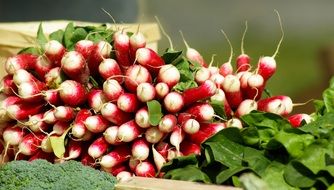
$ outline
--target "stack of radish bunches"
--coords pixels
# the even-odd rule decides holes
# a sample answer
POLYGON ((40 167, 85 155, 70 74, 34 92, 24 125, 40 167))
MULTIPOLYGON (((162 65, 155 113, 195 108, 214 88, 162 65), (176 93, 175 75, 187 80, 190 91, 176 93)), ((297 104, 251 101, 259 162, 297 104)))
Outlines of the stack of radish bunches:
POLYGON ((230 60, 219 67, 206 63, 199 52, 187 45, 185 53, 170 48, 161 56, 155 51, 146 46, 146 40, 141 32, 129 33, 120 30, 112 32, 110 38, 88 38, 95 35, 87 35, 76 41, 68 48, 64 42, 68 35, 58 41, 50 37, 41 37, 41 26, 39 32, 40 46, 36 52, 23 51, 7 59, 4 65, 7 75, 3 77, 1 85, 4 98, 1 102, 0 118, 2 123, 1 140, 3 145, 1 158, 2 162, 21 159, 32 160, 42 158, 55 163, 73 159, 108 172, 116 176, 144 176, 148 177, 163 176, 159 172, 163 164, 176 157, 192 154, 200 154, 200 146, 205 140, 226 127, 235 127, 242 128, 242 123, 238 118, 254 110, 276 113, 290 119, 293 126, 298 127, 302 121, 309 121, 310 117, 305 114, 290 115, 294 105, 288 96, 281 95, 261 98, 267 81, 276 71, 275 55, 260 57, 256 67, 251 68, 249 56, 244 53, 237 57, 234 70, 230 60))

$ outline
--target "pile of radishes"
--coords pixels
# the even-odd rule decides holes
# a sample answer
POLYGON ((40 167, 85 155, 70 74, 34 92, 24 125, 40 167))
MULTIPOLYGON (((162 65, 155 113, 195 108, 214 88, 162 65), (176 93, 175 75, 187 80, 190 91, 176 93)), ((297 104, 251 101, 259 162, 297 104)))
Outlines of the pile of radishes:
MULTIPOLYGON (((2 152, 1 158, 2 162, 18 159, 32 160, 42 158, 54 162, 60 162, 72 159, 79 160, 83 163, 101 169, 121 178, 133 175, 151 177, 157 176, 163 164, 178 156, 193 154, 200 154, 200 144, 219 131, 227 127, 242 127, 242 123, 238 118, 254 110, 276 113, 286 117, 292 112, 293 104, 289 96, 276 96, 260 99, 268 79, 276 72, 276 54, 259 58, 256 68, 252 69, 249 56, 243 52, 236 60, 236 67, 234 71, 231 61, 232 51, 230 59, 219 67, 208 65, 199 53, 188 45, 183 59, 189 64, 196 67, 191 73, 194 79, 193 86, 180 91, 173 87, 179 84, 182 73, 175 65, 178 59, 168 64, 158 53, 147 47, 145 37, 139 32, 132 34, 117 30, 113 35, 112 41, 99 41, 81 40, 77 42, 72 50, 66 49, 63 44, 55 40, 49 40, 44 46, 42 55, 20 54, 8 58, 4 65, 7 75, 3 77, 1 85, 4 98, 0 104, 0 119, 3 127, 1 132, 2 152), (213 105, 218 106, 225 112, 225 119, 216 113, 213 105)), ((289 117, 294 126, 298 126, 304 120, 309 121, 308 114, 289 117)))

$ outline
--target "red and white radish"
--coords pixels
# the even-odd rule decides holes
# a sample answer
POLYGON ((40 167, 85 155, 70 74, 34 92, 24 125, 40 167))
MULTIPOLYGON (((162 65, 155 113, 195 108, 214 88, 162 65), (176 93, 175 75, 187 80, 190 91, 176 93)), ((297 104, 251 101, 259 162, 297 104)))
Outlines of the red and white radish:
POLYGON ((135 59, 137 49, 142 48, 144 48, 146 45, 146 39, 144 35, 140 32, 137 32, 133 34, 130 37, 130 59, 132 63, 135 59))
POLYGON ((201 154, 201 149, 199 145, 191 142, 189 141, 183 141, 180 145, 180 150, 182 153, 182 155, 187 156, 192 154, 199 155, 201 154))
POLYGON ((164 133, 160 131, 158 127, 154 126, 149 128, 148 128, 145 133, 145 138, 148 142, 153 144, 157 143, 163 138, 164 134, 164 133))
POLYGON ((9 105, 6 110, 9 117, 16 120, 24 120, 29 118, 29 116, 34 115, 38 113, 42 110, 44 106, 43 104, 25 103, 21 102, 23 103, 12 104, 14 105, 9 105))
POLYGON ((188 134, 193 134, 199 131, 200 128, 200 124, 197 120, 193 119, 187 119, 187 120, 183 122, 181 126, 184 132, 188 134))
POLYGON ((226 39, 229 45, 230 49, 230 55, 228 61, 220 66, 219 70, 219 74, 220 74, 225 77, 225 76, 230 75, 233 73, 233 68, 231 63, 233 55, 233 48, 231 43, 228 37, 227 38, 227 34, 222 30, 221 31, 226 39))
POLYGON ((90 73, 94 76, 98 75, 98 69, 99 65, 103 60, 103 59, 111 57, 110 56, 110 55, 112 48, 111 44, 105 41, 99 41, 98 43, 94 45, 91 51, 90 55, 88 59, 88 65, 90 73))
POLYGON ((30 156, 36 153, 38 150, 41 144, 41 143, 45 136, 44 134, 38 134, 30 133, 26 135, 25 135, 22 140, 19 144, 18 146, 19 150, 16 155, 16 158, 18 154, 22 154, 25 155, 30 156))
POLYGON ((103 91, 107 99, 111 101, 117 101, 120 95, 124 93, 124 89, 123 88, 119 83, 117 80, 111 79, 107 79, 103 84, 103 91))
POLYGON ((120 144, 117 138, 118 131, 119 127, 117 126, 111 126, 109 127, 104 131, 103 135, 106 141, 110 144, 115 145, 120 144))
POLYGON ((16 71, 20 69, 24 69, 27 70, 32 68, 32 66, 36 64, 37 57, 36 55, 28 54, 20 54, 7 58, 7 59, 5 63, 5 70, 8 74, 13 75, 16 71))
POLYGON ((64 74, 61 69, 60 67, 54 67, 45 75, 44 80, 46 84, 46 86, 52 89, 57 89, 62 82, 64 82, 65 78, 64 74))
POLYGON ((125 142, 130 142, 137 138, 142 132, 142 128, 138 126, 134 120, 132 120, 123 124, 119 127, 117 137, 120 141, 125 142))
POLYGON ((155 177, 156 172, 153 164, 147 161, 146 161, 139 163, 136 167, 135 172, 136 176, 145 177, 155 177))
POLYGON ((60 121, 69 122, 73 120, 75 118, 76 114, 75 110, 71 107, 67 106, 59 106, 55 108, 54 115, 56 120, 60 121))
POLYGON ((38 76, 39 79, 43 80, 46 74, 53 68, 53 64, 50 61, 46 56, 39 56, 36 61, 35 64, 32 65, 32 69, 34 69, 34 70, 38 76))
MULTIPOLYGON (((100 76, 104 79, 106 80, 111 77, 114 76, 121 76, 122 74, 122 72, 118 63, 114 59, 108 58, 109 59, 105 59, 99 64, 99 68, 98 68, 100 76)), ((112 79, 114 79, 118 81, 120 83, 122 83, 123 79, 124 78, 118 77, 116 77, 112 79)))
POLYGON ((210 80, 206 80, 204 83, 197 87, 191 88, 188 89, 184 91, 182 95, 184 100, 184 105, 190 105, 200 100, 204 100, 211 97, 212 96, 216 93, 217 88, 215 84, 215 83, 210 80))
POLYGON ((87 134, 87 129, 84 123, 87 118, 93 114, 87 109, 81 109, 81 111, 80 109, 76 115, 74 122, 72 124, 71 134, 75 137, 77 138, 81 138, 83 137, 86 132, 87 134))
POLYGON ((226 122, 226 127, 235 127, 240 129, 244 127, 243 126, 241 120, 237 118, 232 118, 226 122))
POLYGON ((139 104, 139 102, 136 95, 131 93, 124 93, 120 95, 117 100, 117 107, 123 111, 129 113, 131 113, 137 111, 139 104))
POLYGON ((105 131, 110 124, 110 122, 101 115, 99 114, 95 114, 97 115, 88 116, 84 122, 84 124, 88 130, 94 133, 100 133, 105 131))
POLYGON ((102 167, 109 168, 113 167, 122 163, 130 159, 131 152, 129 147, 127 146, 129 145, 122 145, 115 147, 112 151, 107 154, 102 156, 101 159, 100 164, 102 167))
POLYGON ((131 92, 136 92, 137 86, 141 83, 148 82, 146 83, 151 83, 152 81, 152 77, 148 70, 144 67, 140 65, 133 65, 128 68, 127 69, 125 73, 126 77, 125 80, 125 87, 131 92))
POLYGON ((156 75, 159 71, 161 66, 165 65, 165 63, 163 59, 153 50, 149 48, 145 47, 143 48, 141 48, 137 49, 136 54, 136 59, 139 64, 145 67, 153 73, 151 74, 155 74, 156 75))
POLYGON ((72 106, 78 106, 82 104, 86 101, 86 91, 83 85, 75 81, 71 80, 67 80, 63 82, 62 82, 59 87, 60 92, 59 94, 62 101, 63 103, 64 101, 65 105, 72 106))
POLYGON ((151 126, 150 122, 149 121, 149 114, 147 108, 148 107, 144 107, 140 109, 136 112, 135 116, 135 120, 136 124, 142 128, 147 128, 151 126))
POLYGON ((132 157, 135 159, 143 161, 147 159, 149 156, 150 150, 149 143, 143 138, 138 138, 133 142, 131 150, 132 154, 132 157))
POLYGON ((94 45, 93 41, 92 41, 85 39, 86 40, 81 40, 76 43, 74 48, 76 49, 74 50, 82 54, 83 57, 87 60, 90 56, 92 52, 93 48, 94 50, 94 45))
POLYGON ((103 136, 98 138, 89 146, 88 151, 88 153, 91 157, 95 159, 101 157, 107 150, 109 145, 107 141, 105 140, 103 136))
POLYGON ((95 113, 96 113, 100 112, 103 105, 103 104, 107 102, 107 99, 103 91, 104 90, 98 89, 93 89, 89 91, 87 95, 87 100, 89 107, 93 109, 95 113))
POLYGON ((133 174, 127 171, 123 171, 119 172, 116 176, 117 181, 120 182, 125 182, 129 180, 131 179, 129 178, 131 178, 133 174))
POLYGON ((47 57, 54 66, 60 66, 60 63, 63 56, 66 50, 64 46, 59 42, 56 40, 49 40, 44 46, 44 52, 47 57))
POLYGON ((162 82, 161 82, 159 83, 158 83, 155 85, 156 97, 160 99, 164 98, 169 92, 170 89, 169 88, 167 84, 162 82))
POLYGON ((6 75, 2 78, 0 86, 0 93, 2 93, 7 96, 11 96, 16 94, 14 93, 17 93, 17 87, 13 79, 13 75, 7 74, 9 75, 6 75))
POLYGON ((195 143, 199 145, 201 144, 206 140, 218 132, 226 127, 225 123, 201 123, 201 125, 200 129, 197 133, 190 135, 188 135, 188 137, 190 141, 195 143))
POLYGON ((226 98, 229 104, 232 109, 236 109, 242 101, 243 99, 240 86, 240 82, 238 78, 236 76, 232 75, 227 75, 224 80, 222 87, 225 93, 226 98))
POLYGON ((177 123, 177 119, 175 115, 171 114, 167 114, 163 116, 160 121, 158 127, 161 132, 166 133, 172 132, 173 128, 175 127, 177 123))
POLYGON ((293 126, 292 127, 296 128, 301 127, 304 121, 304 124, 307 124, 311 122, 312 121, 313 121, 312 117, 310 115, 303 113, 298 113, 300 114, 295 114, 288 117, 288 119, 289 123, 293 126))
POLYGON ((65 53, 61 60, 61 68, 64 73, 70 78, 80 83, 87 83, 89 79, 89 69, 85 59, 79 52, 74 51, 70 51, 66 53, 65 53))
POLYGON ((35 81, 37 82, 24 82, 19 85, 18 86, 18 96, 23 99, 27 102, 39 102, 43 100, 42 93, 42 91, 46 89, 45 83, 39 82, 35 81))
POLYGON ((199 64, 204 67, 207 67, 208 66, 201 54, 195 49, 190 47, 188 43, 186 41, 182 32, 180 30, 180 33, 182 37, 184 43, 186 47, 186 57, 189 61, 199 64))
POLYGON ((154 145, 152 145, 152 149, 153 159, 156 167, 158 171, 160 171, 162 167, 166 162, 166 160, 154 147, 154 145))
POLYGON ((52 134, 55 134, 59 136, 63 135, 70 126, 70 123, 68 122, 61 121, 57 121, 53 126, 52 134))
POLYGON ((179 112, 184 106, 185 104, 186 98, 179 93, 177 92, 169 92, 165 97, 163 101, 164 101, 164 106, 167 111, 173 113, 179 112))
POLYGON ((180 72, 174 65, 170 64, 166 65, 165 65, 160 68, 157 78, 157 82, 162 82, 166 83, 169 87, 170 88, 171 88, 177 84, 179 82, 180 78, 180 72))
POLYGON ((213 107, 210 104, 206 103, 197 103, 199 104, 195 104, 191 107, 186 110, 186 113, 189 113, 195 119, 199 122, 206 122, 212 120, 215 114, 214 111, 213 107))
POLYGON ((176 149, 178 155, 180 152, 180 144, 184 139, 185 134, 184 133, 181 129, 182 128, 176 127, 173 130, 173 131, 170 136, 170 141, 171 145, 173 145, 176 149))
POLYGON ((131 120, 132 118, 131 114, 129 113, 127 113, 121 110, 114 104, 110 102, 104 103, 101 109, 101 113, 104 118, 116 125, 121 125, 126 122, 131 120))
POLYGON ((244 48, 244 40, 248 27, 247 20, 245 23, 245 29, 242 36, 241 43, 241 53, 236 59, 236 70, 238 73, 242 72, 247 71, 249 70, 251 66, 250 63, 250 57, 245 53, 244 48))
POLYGON ((246 99, 242 101, 239 105, 235 113, 236 118, 237 117, 240 117, 249 113, 254 110, 258 110, 257 109, 258 106, 256 101, 251 99, 246 99))
POLYGON ((131 66, 132 62, 130 60, 130 39, 128 35, 124 32, 123 31, 121 32, 116 32, 113 37, 114 41, 115 56, 116 56, 117 61, 122 68, 126 68, 130 66, 131 66))
POLYGON ((155 97, 156 92, 155 87, 150 83, 145 83, 147 82, 143 83, 142 83, 137 86, 136 95, 137 93, 137 98, 142 102, 147 102, 153 100, 155 97))
POLYGON ((205 67, 201 67, 200 69, 196 71, 195 76, 194 75, 196 83, 201 84, 205 82, 206 80, 210 79, 211 75, 211 73, 209 69, 205 67))

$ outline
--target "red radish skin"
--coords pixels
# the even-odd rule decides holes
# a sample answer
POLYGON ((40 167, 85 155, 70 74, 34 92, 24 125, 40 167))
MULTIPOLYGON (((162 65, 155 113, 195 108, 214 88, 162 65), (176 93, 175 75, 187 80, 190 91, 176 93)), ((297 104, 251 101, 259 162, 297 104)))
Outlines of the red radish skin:
POLYGON ((170 89, 178 83, 180 79, 180 74, 179 70, 173 65, 170 64, 166 65, 165 65, 160 68, 157 78, 157 82, 162 82, 166 83, 169 87, 170 89))
POLYGON ((130 39, 128 35, 124 32, 118 32, 114 34, 114 46, 116 58, 121 68, 126 68, 132 65, 132 63, 130 60, 130 39))
POLYGON ((96 163, 95 159, 90 156, 89 155, 87 152, 85 153, 81 156, 81 160, 80 160, 83 165, 88 166, 95 168, 96 167, 96 163))
POLYGON ((166 114, 168 115, 163 116, 159 123, 158 127, 161 132, 166 133, 172 132, 172 131, 174 127, 177 123, 177 119, 175 115, 171 114, 166 114))
POLYGON ((188 134, 193 134, 198 132, 200 128, 200 123, 194 119, 188 119, 181 125, 183 126, 181 126, 184 132, 188 134))
POLYGON ((201 67, 198 71, 196 71, 195 75, 195 79, 196 83, 201 84, 205 82, 205 81, 210 79, 211 75, 211 73, 209 69, 205 67, 201 67))
POLYGON ((36 81, 41 82, 38 79, 29 72, 28 71, 23 69, 20 69, 16 71, 12 77, 13 82, 17 85, 20 85, 21 83, 28 82, 38 82, 36 81))
POLYGON ((312 117, 310 115, 303 113, 297 113, 299 114, 295 114, 288 117, 288 120, 292 127, 296 128, 300 127, 304 124, 307 124, 311 122, 312 121, 313 121, 312 117), (303 123, 304 122, 306 123, 303 123))
POLYGON ((101 89, 93 89, 89 91, 87 95, 87 100, 89 107, 93 109, 95 113, 96 113, 100 112, 102 107, 104 103, 108 102, 106 97, 104 93, 101 89))
POLYGON ((240 87, 240 82, 238 78, 236 76, 232 75, 227 75, 224 80, 222 87, 225 93, 226 98, 230 106, 233 110, 237 108, 242 101, 243 99, 240 87))
POLYGON ((134 120, 132 120, 125 123, 120 126, 118 132, 117 137, 120 141, 125 142, 130 142, 137 138, 142 132, 142 128, 141 128, 136 124, 134 120))
POLYGON ((82 54, 83 57, 87 60, 90 56, 92 52, 93 48, 94 50, 94 45, 93 41, 87 40, 82 40, 78 41, 75 45, 75 51, 76 51, 82 54))
POLYGON ((155 86, 156 96, 158 99, 162 99, 163 98, 168 94, 170 89, 169 88, 167 84, 165 83, 159 82, 161 83, 157 83, 155 86))
POLYGON ((71 140, 68 145, 67 148, 67 152, 68 156, 64 158, 61 159, 64 160, 68 160, 80 158, 78 157, 80 156, 82 152, 82 148, 83 146, 81 141, 77 141, 71 140))
POLYGON ((191 142, 189 141, 183 141, 180 145, 180 150, 184 156, 187 156, 192 154, 199 155, 201 154, 201 149, 199 145, 191 142))
POLYGON ((19 150, 16 156, 19 154, 21 154, 29 156, 33 155, 38 151, 41 144, 41 142, 45 136, 44 134, 36 134, 30 133, 24 136, 24 137, 18 146, 19 150))
POLYGON ((209 79, 215 83, 218 89, 219 87, 220 89, 220 85, 221 86, 223 82, 225 77, 222 75, 218 73, 211 75, 211 77, 209 79))
POLYGON ((91 157, 95 159, 101 157, 107 150, 109 145, 107 141, 103 138, 105 137, 100 137, 98 138, 90 145, 88 149, 88 153, 91 157))
POLYGON ((145 177, 155 177, 156 172, 153 164, 147 161, 146 161, 139 163, 136 168, 135 171, 136 176, 145 177))
POLYGON ((110 168, 101 167, 101 170, 109 173, 114 176, 116 176, 120 173, 126 171, 128 169, 126 165, 122 163, 123 164, 120 164, 110 168))
POLYGON ((95 114, 97 115, 88 116, 84 122, 85 125, 88 130, 94 133, 99 133, 104 132, 106 128, 110 125, 110 122, 101 115, 99 114, 95 114))
POLYGON ((45 76, 53 67, 53 65, 48 58, 44 55, 45 56, 39 56, 36 61, 34 65, 32 65, 32 70, 33 68, 36 73, 39 79, 43 80, 45 76))
POLYGON ((55 108, 54 117, 55 115, 56 120, 61 121, 68 122, 72 121, 75 117, 76 115, 75 111, 72 107, 66 106, 59 106, 55 108))
POLYGON ((131 120, 132 118, 131 114, 129 113, 127 113, 121 110, 114 104, 110 102, 107 102, 102 106, 101 111, 102 116, 108 120, 112 123, 116 125, 121 125, 131 120))
POLYGON ((151 127, 151 125, 149 121, 149 116, 148 112, 147 107, 144 107, 140 109, 136 112, 135 117, 135 121, 138 126, 142 128, 147 128, 151 127))
POLYGON ((257 102, 258 104, 258 110, 261 111, 273 113, 280 115, 283 115, 288 112, 285 111, 287 110, 284 102, 280 99, 276 97, 271 97, 269 98, 262 99, 257 102))
POLYGON ((177 92, 171 92, 167 94, 164 99, 164 106, 168 112, 173 113, 179 112, 184 106, 185 104, 186 98, 184 98, 184 93, 183 96, 179 93, 177 92))
POLYGON ((152 145, 152 149, 153 159, 156 167, 158 171, 160 171, 162 167, 166 162, 166 160, 154 147, 154 145, 152 145))
POLYGON ((15 96, 9 96, 4 99, 5 100, 0 101, 0 123, 5 123, 10 121, 11 119, 7 113, 7 108, 8 106, 16 104, 21 102, 22 101, 19 97, 15 96))
POLYGON ((199 122, 204 122, 211 121, 215 115, 213 107, 210 104, 206 103, 198 103, 187 109, 186 113, 189 113, 195 119, 199 122))
POLYGON ((127 146, 129 145, 122 145, 115 147, 112 151, 105 155, 101 157, 101 161, 100 162, 101 166, 107 168, 111 168, 124 162, 130 159, 131 152, 129 147, 127 146))
POLYGON ((99 64, 104 60, 102 59, 108 58, 110 57, 111 49, 112 51, 112 47, 109 42, 103 41, 101 41, 94 45, 94 46, 91 51, 91 53, 88 59, 88 64, 89 70, 91 75, 95 76, 98 75, 98 70, 99 64))
POLYGON ((131 93, 124 93, 120 95, 117 101, 117 107, 123 111, 128 113, 132 113, 138 110, 139 102, 136 95, 131 93))
POLYGON ((18 86, 18 96, 23 99, 27 102, 39 102, 43 101, 43 92, 46 88, 45 83, 39 82, 24 82, 19 85, 18 86))
POLYGON ((134 34, 130 36, 130 59, 132 63, 135 60, 136 54, 137 49, 146 47, 146 39, 144 35, 140 32, 138 32, 134 33, 134 34))
POLYGON ((60 97, 62 101, 66 105, 74 107, 82 104, 85 103, 86 99, 86 91, 83 85, 75 81, 71 80, 67 80, 62 83, 61 83, 59 87, 60 91, 60 97))
POLYGON ((156 75, 159 71, 161 66, 165 65, 165 63, 163 59, 154 51, 152 49, 148 48, 144 47, 146 48, 141 48, 137 49, 136 54, 136 59, 139 64, 145 67, 152 72, 152 74, 156 75))
POLYGON ((254 110, 257 110, 258 106, 256 101, 252 99, 246 99, 242 101, 238 107, 235 113, 235 114, 236 117, 240 117, 249 113, 254 110))
POLYGON ((117 101, 120 95, 124 93, 124 91, 123 87, 119 84, 117 80, 111 79, 107 79, 103 84, 103 91, 106 97, 109 101, 117 101))
POLYGON ((244 97, 248 98, 249 99, 253 99, 258 100, 261 98, 263 90, 264 90, 265 83, 263 78, 261 75, 257 74, 254 74, 250 76, 247 81, 247 88, 243 91, 244 93, 244 97))
POLYGON ((117 135, 119 127, 117 126, 112 126, 108 127, 104 132, 103 135, 105 139, 109 144, 114 145, 120 144, 120 143, 117 138, 117 135))
POLYGON ((141 138, 137 139, 133 142, 131 150, 132 154, 132 157, 135 159, 143 161, 147 159, 149 157, 150 149, 149 144, 145 139, 141 138))
POLYGON ((204 83, 197 87, 188 89, 183 92, 183 94, 184 104, 187 106, 192 104, 200 100, 204 100, 211 97, 212 96, 216 93, 217 88, 215 84, 215 83, 210 80, 206 80, 204 83))
POLYGON ((16 71, 20 69, 24 69, 26 70, 30 69, 36 64, 37 56, 30 54, 19 54, 8 58, 5 63, 5 70, 8 74, 13 75, 16 71))
MULTIPOLYGON (((109 58, 108 59, 104 59, 99 65, 99 68, 98 68, 100 76, 104 79, 106 80, 111 77, 114 76, 118 76, 122 75, 122 72, 120 67, 118 63, 116 60, 109 58)), ((123 79, 124 78, 118 77, 113 78, 118 81, 120 83, 122 83, 123 79)))
POLYGON ((10 118, 17 120, 24 120, 29 118, 29 116, 34 115, 38 113, 43 109, 44 105, 40 104, 24 103, 17 103, 19 104, 14 104, 7 107, 7 113, 10 118))
POLYGON ((59 136, 63 135, 64 132, 70 127, 70 123, 68 122, 61 121, 57 121, 53 126, 52 134, 55 134, 59 136))
POLYGON ((45 151, 39 150, 35 153, 35 154, 31 156, 28 160, 30 162, 37 159, 43 159, 49 161, 47 162, 53 163, 54 159, 54 154, 43 152, 45 151))
POLYGON ((202 123, 200 129, 197 133, 190 135, 187 137, 190 141, 195 143, 199 145, 203 143, 206 140, 218 132, 226 127, 225 123, 202 123))
POLYGON ((148 70, 144 67, 140 65, 132 65, 127 69, 125 73, 126 77, 125 80, 125 86, 130 92, 134 92, 135 94, 138 85, 141 83, 147 82, 148 83, 152 83, 152 77, 148 70))
POLYGON ((69 78, 74 80, 80 83, 87 83, 89 79, 89 73, 90 75, 89 69, 86 62, 85 58, 78 52, 74 51, 70 51, 70 52, 65 53, 61 60, 61 68, 62 70, 69 78))
MULTIPOLYGON (((180 125, 182 125, 186 120, 191 119, 194 117, 190 114, 185 112, 182 112, 178 114, 177 119, 177 123, 180 125)), ((174 128, 173 129, 174 131, 174 128)))
POLYGON ((60 98, 59 91, 51 89, 47 90, 46 90, 42 92, 43 98, 45 101, 51 105, 56 106, 60 105, 62 103, 60 98))
MULTIPOLYGON (((23 129, 14 125, 15 126, 9 125, 4 130, 2 136, 5 143, 4 148, 4 157, 6 157, 9 146, 15 146, 19 145, 22 141, 25 135, 25 133, 23 129)), ((3 152, 2 150, 1 152, 3 152)))
POLYGON ((72 124, 72 135, 77 138, 82 138, 85 133, 86 133, 87 129, 84 124, 84 121, 90 116, 92 116, 92 113, 87 109, 80 109, 76 115, 74 122, 72 124))
POLYGON ((241 120, 237 118, 232 118, 226 122, 226 127, 235 127, 240 129, 244 128, 243 127, 241 120))
POLYGON ((149 128, 148 128, 145 133, 145 138, 148 142, 153 144, 157 143, 163 138, 164 134, 164 133, 160 131, 158 127, 154 126, 149 128))
POLYGON ((16 85, 13 79, 13 75, 8 75, 10 74, 6 75, 2 78, 0 86, 0 93, 2 93, 7 96, 11 96, 16 94, 14 93, 17 93, 17 89, 18 90, 16 85))
POLYGON ((150 83, 145 83, 138 84, 136 92, 138 100, 142 102, 147 102, 153 100, 155 98, 156 92, 155 87, 150 83))
POLYGON ((182 37, 184 43, 186 47, 186 57, 189 61, 199 64, 204 67, 207 67, 208 66, 201 54, 195 49, 190 47, 188 43, 186 41, 182 32, 180 30, 180 33, 182 37))
POLYGON ((59 88, 60 84, 65 81, 65 77, 60 67, 54 67, 45 75, 44 80, 46 84, 46 86, 50 88, 51 89, 55 89, 59 88))
POLYGON ((64 46, 59 42, 55 40, 49 40, 44 46, 45 54, 50 61, 54 66, 60 66, 60 63, 63 56, 66 50, 64 46))

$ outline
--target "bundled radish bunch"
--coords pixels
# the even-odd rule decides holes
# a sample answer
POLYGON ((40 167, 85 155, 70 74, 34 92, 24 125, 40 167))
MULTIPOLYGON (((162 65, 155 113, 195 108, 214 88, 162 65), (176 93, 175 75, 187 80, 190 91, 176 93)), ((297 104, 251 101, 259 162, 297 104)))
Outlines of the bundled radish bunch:
MULTIPOLYGON (((187 44, 187 50, 184 57, 181 51, 174 51, 172 47, 161 56, 146 46, 146 39, 140 32, 128 33, 120 30, 114 31, 106 28, 78 27, 69 24, 65 31, 56 31, 46 38, 40 26, 37 37, 40 47, 23 49, 19 54, 8 58, 5 64, 6 75, 2 81, 2 94, 6 97, 1 101, 0 119, 2 124, 1 139, 3 146, 2 161, 18 159, 32 160, 42 158, 54 162, 60 162, 72 159, 79 160, 84 164, 99 168, 121 178, 133 175, 151 177, 157 175, 163 164, 178 156, 193 154, 200 154, 200 144, 223 128, 232 126, 242 128, 242 124, 238 118, 254 110, 271 112, 286 116, 292 111, 293 104, 288 96, 277 96, 261 99, 261 95, 267 81, 274 73, 276 69, 275 54, 271 56, 261 57, 255 70, 251 72, 250 59, 244 52, 237 59, 236 72, 231 65, 232 53, 229 61, 223 64, 219 68, 206 63, 200 54, 187 44)), ((298 126, 304 118, 295 116, 291 120, 298 126)))

